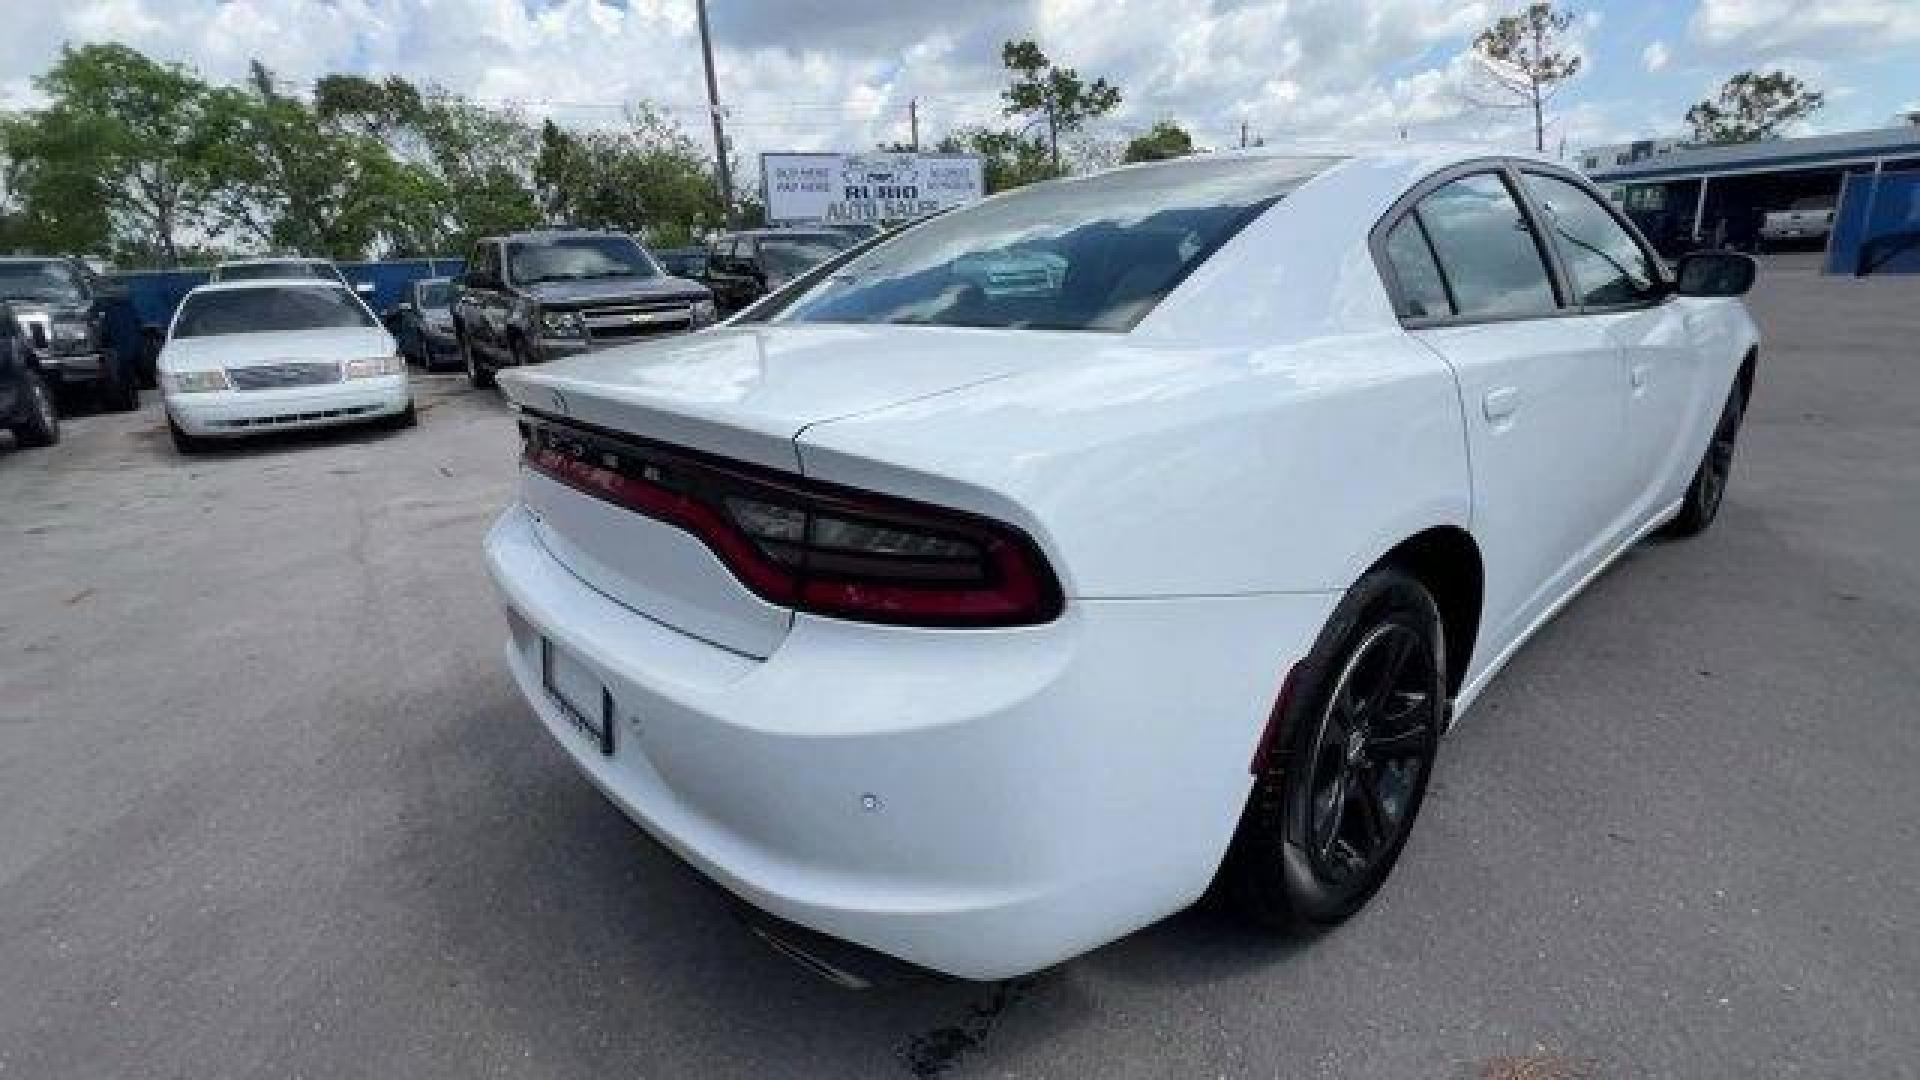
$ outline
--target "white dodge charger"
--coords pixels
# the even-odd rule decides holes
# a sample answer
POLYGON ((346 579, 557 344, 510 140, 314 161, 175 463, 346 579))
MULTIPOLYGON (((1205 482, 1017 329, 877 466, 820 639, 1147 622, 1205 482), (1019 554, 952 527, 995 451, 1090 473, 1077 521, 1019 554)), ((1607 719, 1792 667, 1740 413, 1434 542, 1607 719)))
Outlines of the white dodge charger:
POLYGON ((405 360, 398 355, 395 341, 356 294, 340 281, 305 279, 250 279, 204 285, 190 292, 177 309, 157 364, 165 409, 175 447, 185 454, 204 448, 210 441, 269 431, 378 421, 402 427, 416 421, 405 360))
POLYGON ((487 538, 489 564, 509 611, 508 665, 534 711, 592 781, 660 841, 763 914, 775 940, 849 978, 874 952, 966 978, 1000 978, 1062 961, 1214 894, 1265 924, 1334 923, 1358 909, 1388 876, 1416 818, 1442 736, 1526 638, 1622 551, 1652 532, 1697 533, 1716 516, 1754 374, 1757 334, 1741 301, 1754 264, 1734 253, 1695 253, 1669 272, 1638 232, 1581 178, 1547 161, 1474 149, 1401 145, 1207 155, 1030 186, 933 219, 827 264, 716 330, 501 375, 525 444, 520 494, 487 538), (983 275, 984 265, 1056 267, 1047 274, 983 275))

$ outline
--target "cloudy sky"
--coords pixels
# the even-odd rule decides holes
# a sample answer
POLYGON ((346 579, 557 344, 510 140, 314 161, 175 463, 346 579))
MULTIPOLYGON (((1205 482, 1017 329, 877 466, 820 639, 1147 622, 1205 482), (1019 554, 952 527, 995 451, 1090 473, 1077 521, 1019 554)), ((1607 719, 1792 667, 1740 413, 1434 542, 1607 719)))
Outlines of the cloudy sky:
MULTIPOLYGON (((1270 141, 1309 136, 1462 136, 1510 142, 1524 138, 1520 114, 1477 106, 1463 53, 1476 30, 1518 4, 1496 0, 709 0, 723 101, 738 150, 860 148, 905 136, 908 100, 919 99, 923 138, 997 113, 999 44, 1008 37, 1033 36, 1058 61, 1116 82, 1126 94, 1123 109, 1098 127, 1097 138, 1122 139, 1167 116, 1183 122, 1207 147, 1233 145, 1243 122, 1270 141)), ((628 102, 648 99, 707 141, 693 0, 9 0, 8 32, 0 43, 0 108, 34 104, 33 81, 66 42, 118 40, 230 82, 257 56, 284 77, 305 83, 331 71, 400 75, 577 124, 609 123, 628 102)), ((1679 132, 1686 107, 1745 66, 1784 67, 1827 91, 1829 104, 1807 131, 1883 126, 1902 109, 1920 108, 1920 0, 1574 0, 1584 72, 1557 100, 1550 144, 1582 145, 1679 132)))

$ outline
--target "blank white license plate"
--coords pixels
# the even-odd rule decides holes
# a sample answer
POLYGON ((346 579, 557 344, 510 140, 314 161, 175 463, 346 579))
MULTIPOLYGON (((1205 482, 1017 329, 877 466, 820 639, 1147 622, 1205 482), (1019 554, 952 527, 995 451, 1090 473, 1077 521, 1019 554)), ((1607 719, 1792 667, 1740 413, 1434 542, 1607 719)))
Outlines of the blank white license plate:
POLYGON ((613 753, 612 697, 596 674, 563 648, 544 638, 541 643, 543 683, 547 692, 576 728, 591 739, 604 755, 613 753))

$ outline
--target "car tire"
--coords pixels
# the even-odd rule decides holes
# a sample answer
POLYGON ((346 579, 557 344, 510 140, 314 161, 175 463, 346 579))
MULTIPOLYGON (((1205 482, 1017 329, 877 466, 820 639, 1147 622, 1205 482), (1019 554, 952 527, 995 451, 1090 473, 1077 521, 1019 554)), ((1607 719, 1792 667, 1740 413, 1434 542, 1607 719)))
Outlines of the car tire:
POLYGON ((183 430, 169 415, 167 420, 170 437, 176 451, 183 455, 195 455, 207 449, 206 441, 183 430))
POLYGON ((46 447, 59 443, 61 431, 53 392, 40 372, 32 367, 22 371, 24 402, 27 412, 26 418, 10 427, 20 447, 46 447))
POLYGON ((394 430, 410 428, 417 426, 418 416, 415 404, 410 398, 406 408, 401 412, 385 418, 382 422, 382 426, 394 430))
POLYGON ((494 372, 479 360, 467 334, 461 331, 456 335, 461 359, 471 386, 477 389, 491 388, 495 383, 494 372))
POLYGON ((1663 536, 1682 538, 1698 535, 1710 526, 1717 516, 1731 472, 1739 432, 1747 405, 1747 391, 1743 380, 1736 379, 1728 394, 1710 439, 1683 498, 1680 511, 1662 530, 1663 536))
POLYGON ((99 401, 101 409, 111 412, 127 412, 136 410, 139 406, 139 385, 134 372, 120 360, 117 354, 110 351, 103 354, 101 364, 101 380, 99 384, 99 401))
POLYGON ((1400 855, 1423 801, 1449 711, 1443 625, 1432 595, 1414 576, 1392 565, 1370 571, 1346 593, 1307 657, 1290 673, 1270 753, 1257 766, 1256 781, 1212 892, 1243 917, 1262 926, 1289 929, 1340 922, 1362 907, 1387 878, 1400 855))

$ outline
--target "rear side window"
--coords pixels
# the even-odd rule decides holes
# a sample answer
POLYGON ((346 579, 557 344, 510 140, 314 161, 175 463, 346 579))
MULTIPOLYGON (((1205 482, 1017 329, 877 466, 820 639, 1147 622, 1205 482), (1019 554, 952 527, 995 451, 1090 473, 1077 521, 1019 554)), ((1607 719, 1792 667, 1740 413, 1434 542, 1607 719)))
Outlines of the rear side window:
POLYGON ((1408 213, 1389 232, 1386 243, 1386 255, 1400 290, 1401 316, 1409 318, 1430 318, 1450 316, 1453 312, 1439 268, 1416 216, 1408 213))
POLYGON ((1431 240, 1459 316, 1486 318, 1552 314, 1558 307, 1551 279, 1530 225, 1503 179, 1492 172, 1467 176, 1444 185, 1419 202, 1417 213, 1431 240))
POLYGON ((1560 178, 1525 172, 1523 183, 1544 217, 1543 226, 1551 232, 1562 261, 1572 279, 1574 293, 1580 303, 1593 307, 1645 302, 1658 296, 1659 277, 1649 256, 1603 205, 1581 187, 1560 178))

